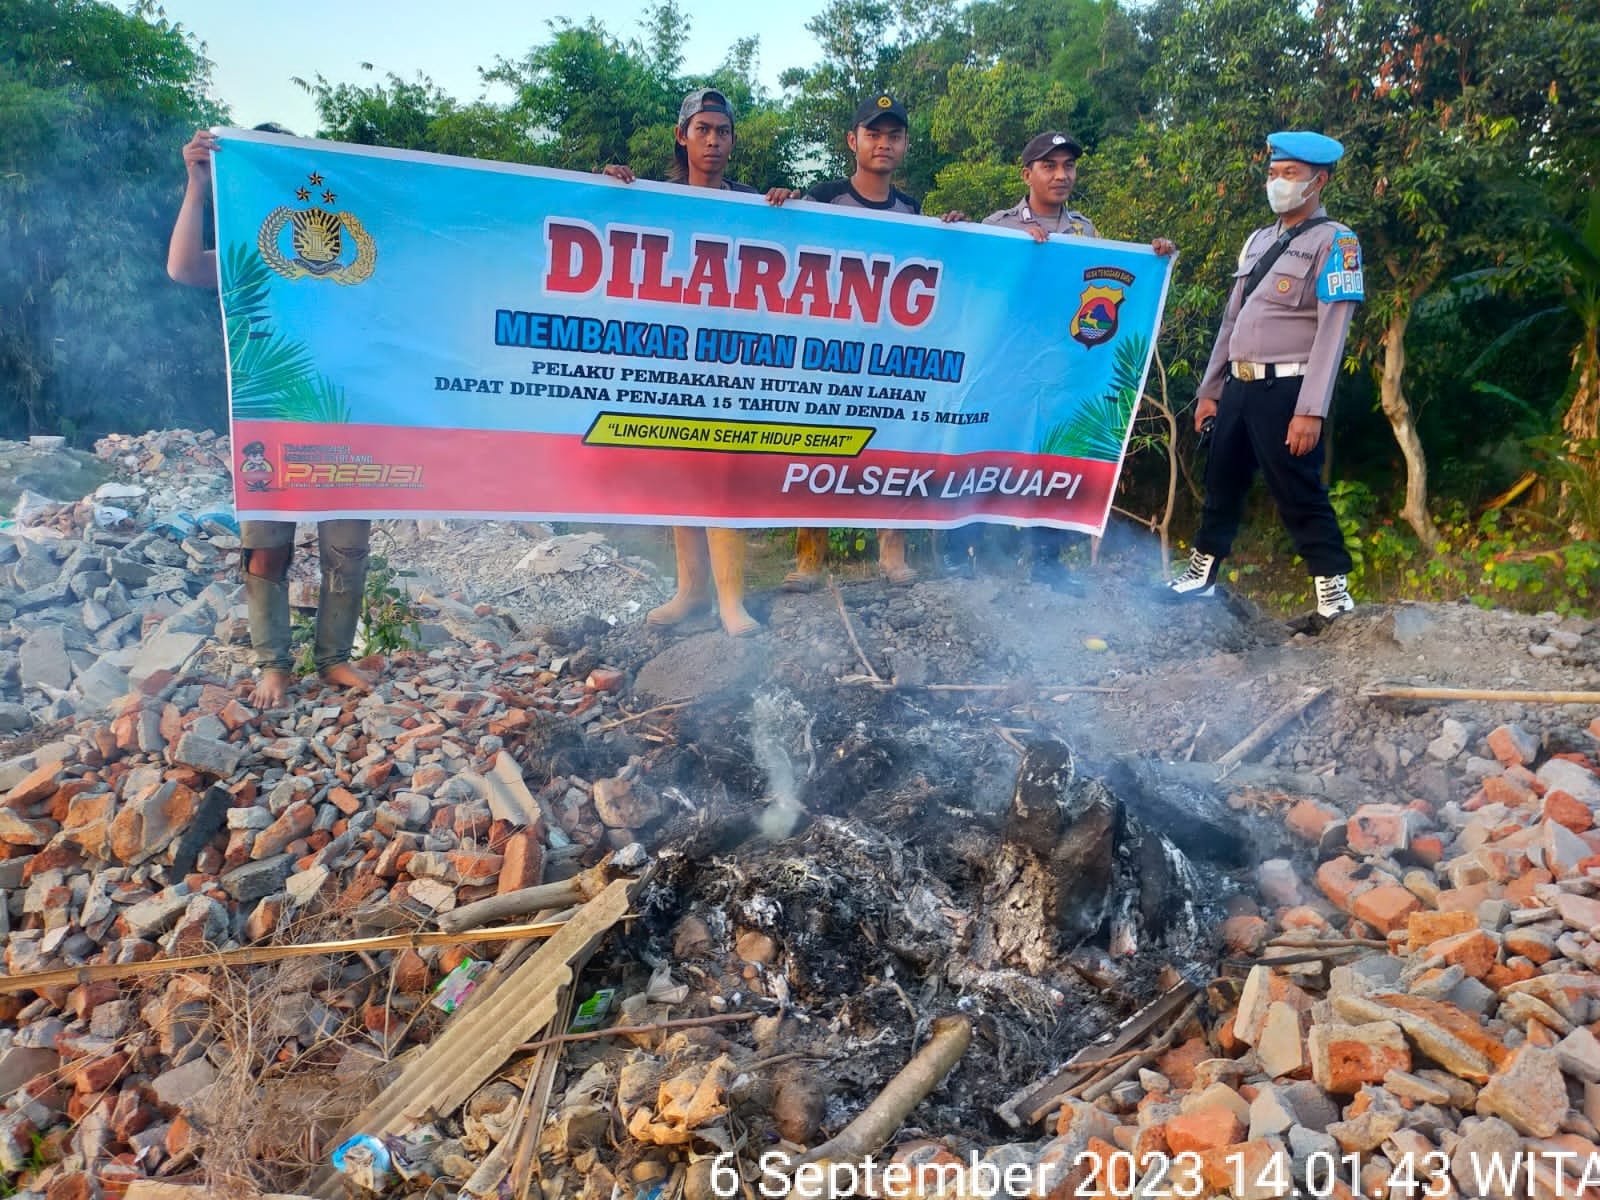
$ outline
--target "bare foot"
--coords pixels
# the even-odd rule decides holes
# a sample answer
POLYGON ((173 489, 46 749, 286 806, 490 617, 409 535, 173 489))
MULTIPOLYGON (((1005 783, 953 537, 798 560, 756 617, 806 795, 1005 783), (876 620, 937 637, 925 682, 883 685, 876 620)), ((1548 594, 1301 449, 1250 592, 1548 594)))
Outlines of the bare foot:
POLYGON ((288 689, 292 680, 291 673, 285 670, 269 668, 262 670, 252 686, 247 698, 250 705, 260 711, 266 711, 284 707, 288 689))
POLYGON ((787 573, 782 583, 783 590, 790 592, 808 593, 816 591, 820 586, 821 582, 820 575, 797 570, 787 573))
POLYGON ((709 595, 678 592, 672 599, 647 614, 646 624, 657 626, 667 626, 674 625, 705 611, 709 603, 709 595))
POLYGON ((351 691, 364 693, 372 690, 373 682, 371 678, 357 669, 351 663, 342 663, 325 669, 320 672, 320 677, 324 683, 351 691))
POLYGON ((916 569, 905 565, 895 567, 881 567, 880 572, 891 586, 903 586, 911 583, 919 577, 919 573, 916 569))
POLYGON ((742 604, 736 603, 731 605, 721 605, 719 612, 720 619, 726 633, 731 637, 745 637, 760 630, 760 625, 745 609, 742 604))

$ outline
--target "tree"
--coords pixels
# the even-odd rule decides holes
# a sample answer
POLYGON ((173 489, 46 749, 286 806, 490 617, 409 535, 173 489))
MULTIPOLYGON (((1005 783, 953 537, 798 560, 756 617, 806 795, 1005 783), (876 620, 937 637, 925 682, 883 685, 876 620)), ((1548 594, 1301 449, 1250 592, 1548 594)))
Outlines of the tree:
POLYGON ((207 95, 208 65, 198 45, 181 29, 140 10, 126 14, 92 0, 0 0, 0 169, 0 435, 58 431, 81 439, 106 431, 178 423, 218 426, 223 416, 222 357, 213 298, 173 285, 165 274, 165 246, 184 183, 179 149, 197 126, 219 123, 225 114, 207 95))

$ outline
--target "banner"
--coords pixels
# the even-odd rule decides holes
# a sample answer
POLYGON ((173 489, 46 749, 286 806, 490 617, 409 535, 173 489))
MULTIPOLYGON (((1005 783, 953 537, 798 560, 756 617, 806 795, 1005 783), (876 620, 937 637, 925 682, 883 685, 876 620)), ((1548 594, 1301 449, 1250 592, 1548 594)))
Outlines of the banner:
POLYGON ((1021 232, 795 201, 774 209, 762 197, 227 130, 214 160, 217 247, 228 356, 236 503, 240 518, 481 517, 744 526, 948 527, 978 520, 1103 531, 1165 301, 1169 263, 1141 245, 1056 237, 1041 246, 1021 232))

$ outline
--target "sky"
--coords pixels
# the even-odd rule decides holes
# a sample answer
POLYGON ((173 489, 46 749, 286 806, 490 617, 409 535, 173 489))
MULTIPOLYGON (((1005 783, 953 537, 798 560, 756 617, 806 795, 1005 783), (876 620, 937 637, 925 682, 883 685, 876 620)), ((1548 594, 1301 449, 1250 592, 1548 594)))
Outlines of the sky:
MULTIPOLYGON (((166 17, 201 38, 213 63, 213 93, 230 107, 235 123, 246 127, 272 120, 300 134, 313 134, 318 123, 311 97, 291 81, 321 74, 334 83, 380 81, 390 72, 409 78, 422 70, 453 97, 469 101, 484 92, 476 68, 491 65, 497 56, 516 58, 548 35, 548 21, 562 16, 576 23, 598 16, 615 35, 635 36, 645 4, 638 0, 603 5, 585 0, 479 0, 320 0, 314 5, 298 5, 279 0, 159 0, 166 17)), ((760 36, 760 77, 773 90, 783 69, 811 65, 819 55, 815 41, 803 25, 822 8, 825 0, 791 0, 785 4, 744 0, 695 0, 682 6, 692 15, 685 69, 693 73, 711 71, 738 37, 760 36)))

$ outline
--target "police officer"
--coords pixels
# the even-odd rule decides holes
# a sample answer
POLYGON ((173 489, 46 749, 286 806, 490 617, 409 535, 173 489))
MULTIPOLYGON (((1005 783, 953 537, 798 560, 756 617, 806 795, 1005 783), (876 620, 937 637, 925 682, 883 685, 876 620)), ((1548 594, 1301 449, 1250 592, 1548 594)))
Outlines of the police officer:
MULTIPOLYGON (((1066 205, 1077 181, 1077 164, 1084 148, 1071 134, 1049 130, 1030 139, 1022 153, 1022 178, 1028 193, 1013 207, 992 213, 984 219, 985 224, 1025 230, 1041 245, 1053 235, 1094 238, 1100 236, 1090 218, 1066 205)), ((1061 556, 1072 536, 1067 531, 1036 526, 1028 531, 1033 580, 1061 590, 1071 587, 1061 556)), ((947 538, 947 561, 955 550, 956 567, 962 554, 975 554, 978 526, 970 525, 947 538)), ((1168 239, 1158 238, 1152 242, 1153 251, 1164 256, 1173 254, 1177 248, 1168 239)))
MULTIPOLYGON (((894 185, 893 180, 909 149, 909 119, 904 105, 887 93, 879 93, 860 102, 845 140, 856 160, 856 168, 850 177, 821 182, 804 191, 778 187, 767 192, 768 201, 776 205, 798 199, 877 211, 921 215, 920 202, 894 185)), ((797 530, 797 567, 785 577, 783 587, 791 591, 810 591, 819 585, 826 546, 826 529, 806 528, 797 530)), ((903 530, 883 529, 878 532, 880 573, 892 584, 907 584, 918 576, 906 559, 906 535, 903 530)), ((951 210, 940 217, 946 222, 966 220, 964 213, 951 210)))
POLYGON ((1267 201, 1279 220, 1251 234, 1243 247, 1215 346, 1197 393, 1196 430, 1203 432, 1213 420, 1202 520, 1187 570, 1167 585, 1175 598, 1209 596, 1238 529, 1247 493, 1258 466, 1298 551, 1314 579, 1316 609, 1304 626, 1313 631, 1354 606, 1345 577, 1353 565, 1322 480, 1322 433, 1353 312, 1365 296, 1360 251, 1355 233, 1326 215, 1321 198, 1344 147, 1335 140, 1315 132, 1295 131, 1270 135, 1267 201))

